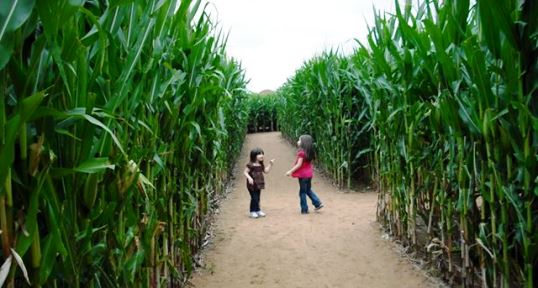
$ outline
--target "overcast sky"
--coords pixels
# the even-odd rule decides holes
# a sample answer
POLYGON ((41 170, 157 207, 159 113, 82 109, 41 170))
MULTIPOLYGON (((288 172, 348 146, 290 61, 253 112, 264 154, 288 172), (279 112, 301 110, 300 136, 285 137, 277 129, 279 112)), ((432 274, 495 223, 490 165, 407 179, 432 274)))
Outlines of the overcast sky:
POLYGON ((213 19, 217 19, 222 29, 229 32, 227 50, 229 55, 240 60, 250 82, 247 87, 251 91, 258 92, 265 89, 277 90, 302 64, 306 60, 325 50, 332 48, 338 48, 347 53, 351 52, 357 45, 354 39, 364 40, 367 33, 367 26, 373 24, 373 10, 374 4, 377 10, 393 12, 394 8, 394 0, 334 0, 328 1, 306 0, 208 0, 211 4, 207 7, 213 19))

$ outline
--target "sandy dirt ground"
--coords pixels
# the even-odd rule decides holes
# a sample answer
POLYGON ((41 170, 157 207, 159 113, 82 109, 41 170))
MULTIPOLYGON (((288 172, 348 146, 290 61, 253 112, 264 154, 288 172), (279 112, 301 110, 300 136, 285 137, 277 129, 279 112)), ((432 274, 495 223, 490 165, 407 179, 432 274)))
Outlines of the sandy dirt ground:
POLYGON ((375 219, 376 193, 344 192, 331 185, 327 179, 314 175, 312 187, 326 207, 315 213, 310 201, 310 214, 300 215, 297 179, 285 177, 285 172, 291 168, 295 158, 296 148, 291 146, 278 132, 248 135, 236 171, 233 190, 222 204, 214 226, 213 238, 203 253, 203 268, 196 271, 190 281, 191 287, 203 288, 216 287, 298 287, 439 287, 421 271, 400 256, 391 242, 383 239, 379 226, 375 219), (272 158, 276 159, 273 169, 266 177, 266 188, 261 195, 261 209, 268 214, 265 218, 249 219, 249 196, 242 173, 250 150, 255 147, 261 147, 265 152, 266 162, 272 158))

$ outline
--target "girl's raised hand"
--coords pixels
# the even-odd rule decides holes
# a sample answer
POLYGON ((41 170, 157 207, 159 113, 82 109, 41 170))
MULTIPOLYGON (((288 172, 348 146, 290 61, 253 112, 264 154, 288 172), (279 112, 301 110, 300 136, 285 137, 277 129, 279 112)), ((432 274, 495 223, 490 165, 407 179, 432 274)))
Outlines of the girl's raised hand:
POLYGON ((271 159, 270 162, 271 166, 272 164, 273 166, 275 159, 271 159))

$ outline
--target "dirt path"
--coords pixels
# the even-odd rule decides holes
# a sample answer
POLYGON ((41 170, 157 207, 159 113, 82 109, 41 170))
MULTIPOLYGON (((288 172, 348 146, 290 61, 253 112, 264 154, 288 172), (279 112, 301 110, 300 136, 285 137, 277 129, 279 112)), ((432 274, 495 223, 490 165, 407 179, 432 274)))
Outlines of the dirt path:
POLYGON ((392 244, 382 238, 375 219, 376 193, 343 193, 322 178, 314 176, 312 186, 326 207, 315 213, 309 200, 311 214, 300 215, 297 180, 285 176, 285 172, 292 166, 296 150, 277 133, 261 133, 247 136, 235 181, 235 188, 223 203, 215 225, 214 238, 204 254, 205 269, 195 272, 191 282, 196 288, 223 287, 240 288, 249 287, 436 287, 424 275, 405 260, 400 258, 394 250, 392 244), (262 191, 261 206, 267 217, 253 220, 248 217, 249 198, 241 168, 247 163, 248 152, 257 145, 265 150, 266 160, 277 158, 271 174, 266 175, 266 190, 262 191))

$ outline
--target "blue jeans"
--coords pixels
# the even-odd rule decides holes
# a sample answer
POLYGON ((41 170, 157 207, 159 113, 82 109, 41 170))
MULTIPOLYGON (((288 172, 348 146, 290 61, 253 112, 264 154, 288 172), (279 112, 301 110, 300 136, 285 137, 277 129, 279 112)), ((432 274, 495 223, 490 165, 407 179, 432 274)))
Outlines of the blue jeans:
POLYGON ((300 199, 301 213, 308 213, 307 196, 311 199, 312 204, 316 207, 318 207, 322 204, 318 197, 311 188, 311 179, 313 178, 299 178, 299 183, 300 187, 299 194, 300 199))
POLYGON ((255 188, 251 189, 248 189, 249 192, 251 197, 250 206, 250 212, 256 212, 260 211, 260 196, 261 192, 260 189, 256 189, 255 188))

